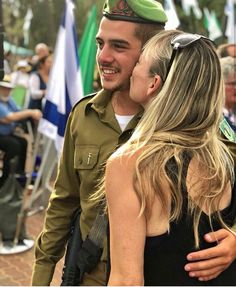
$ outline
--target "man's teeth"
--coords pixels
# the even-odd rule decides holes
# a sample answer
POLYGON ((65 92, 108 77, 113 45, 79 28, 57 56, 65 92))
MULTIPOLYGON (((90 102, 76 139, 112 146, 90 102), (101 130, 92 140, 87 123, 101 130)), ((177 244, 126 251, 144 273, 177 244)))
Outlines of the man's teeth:
POLYGON ((108 74, 114 74, 117 73, 113 70, 105 70, 104 68, 103 73, 108 74))

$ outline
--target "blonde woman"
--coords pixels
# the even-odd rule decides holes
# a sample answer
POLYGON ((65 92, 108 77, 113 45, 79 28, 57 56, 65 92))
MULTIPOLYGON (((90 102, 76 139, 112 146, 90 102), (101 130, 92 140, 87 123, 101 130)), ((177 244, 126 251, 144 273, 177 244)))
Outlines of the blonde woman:
MULTIPOLYGON (((152 38, 146 45, 132 75, 130 95, 133 100, 140 103, 145 109, 144 116, 129 141, 108 159, 105 177, 105 189, 108 208, 110 235, 110 247, 111 269, 108 285, 176 285, 180 286, 195 285, 206 285, 205 278, 196 278, 193 272, 190 277, 184 270, 187 262, 186 256, 190 250, 204 249, 213 245, 203 241, 203 235, 210 230, 214 231, 223 228, 229 229, 233 225, 236 207, 236 196, 233 160, 229 151, 220 139, 219 124, 222 119, 222 110, 224 95, 223 80, 218 57, 211 41, 199 35, 188 34, 178 31, 164 31, 152 38)), ((208 285, 236 285, 236 261, 216 278, 209 277, 208 285)))

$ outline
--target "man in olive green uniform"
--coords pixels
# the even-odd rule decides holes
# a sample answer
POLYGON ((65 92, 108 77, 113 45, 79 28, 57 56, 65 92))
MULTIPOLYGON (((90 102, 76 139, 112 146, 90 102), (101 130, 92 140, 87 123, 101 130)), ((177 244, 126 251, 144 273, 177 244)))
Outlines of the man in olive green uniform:
MULTIPOLYGON (((103 89, 95 96, 89 96, 81 100, 73 109, 68 120, 64 146, 54 191, 51 196, 43 232, 38 239, 35 252, 36 256, 32 285, 49 285, 53 276, 55 265, 63 255, 69 235, 71 220, 76 209, 81 206, 80 227, 83 240, 87 237, 92 226, 99 207, 89 198, 94 192, 103 172, 104 163, 114 150, 129 138, 141 115, 140 107, 129 98, 129 79, 140 54, 142 47, 146 40, 159 31, 163 29, 167 19, 162 7, 158 2, 151 0, 107 0, 104 7, 104 16, 101 21, 97 37, 98 50, 97 55, 97 61, 103 89)), ((85 274, 81 285, 104 285, 106 278, 106 254, 105 247, 100 262, 92 272, 85 274)), ((236 249, 236 240, 227 237, 227 244, 236 249)), ((222 257, 222 250, 216 249, 217 254, 212 251, 214 255, 222 257)), ((232 263, 230 258, 225 265, 232 263)), ((209 254, 206 254, 202 257, 207 259, 209 254)), ((215 266, 214 260, 211 260, 211 265, 215 266)), ((207 267, 205 262, 205 267, 200 265, 200 269, 207 267)), ((220 266, 219 272, 223 271, 220 266)))

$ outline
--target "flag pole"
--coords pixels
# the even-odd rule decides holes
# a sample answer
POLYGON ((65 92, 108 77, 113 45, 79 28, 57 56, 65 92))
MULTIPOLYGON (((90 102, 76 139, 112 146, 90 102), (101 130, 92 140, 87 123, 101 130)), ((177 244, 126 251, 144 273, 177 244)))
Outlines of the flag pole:
MULTIPOLYGON (((40 184, 42 180, 44 173, 46 165, 48 170, 49 156, 51 159, 51 153, 53 146, 53 140, 49 138, 47 138, 47 143, 46 141, 45 149, 43 154, 42 161, 39 168, 36 179, 34 184, 29 203, 29 209, 31 209, 34 202, 41 196, 44 191, 45 193, 45 188, 44 183, 41 187, 41 189, 39 189, 40 184)), ((41 136, 42 138, 42 134, 38 133, 40 134, 39 138, 39 140, 41 136)), ((39 207, 40 210, 43 208, 39 207)))

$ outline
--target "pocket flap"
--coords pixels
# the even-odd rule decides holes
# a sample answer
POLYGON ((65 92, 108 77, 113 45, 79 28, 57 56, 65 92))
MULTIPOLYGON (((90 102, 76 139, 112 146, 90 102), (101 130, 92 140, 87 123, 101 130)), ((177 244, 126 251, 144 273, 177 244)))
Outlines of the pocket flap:
POLYGON ((79 145, 81 146, 76 146, 75 150, 74 161, 74 168, 77 169, 93 169, 96 164, 98 160, 99 148, 98 146, 92 145, 85 145, 83 146, 79 145))

